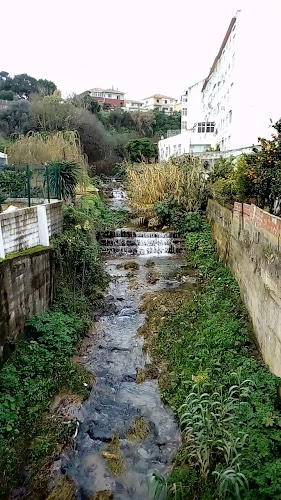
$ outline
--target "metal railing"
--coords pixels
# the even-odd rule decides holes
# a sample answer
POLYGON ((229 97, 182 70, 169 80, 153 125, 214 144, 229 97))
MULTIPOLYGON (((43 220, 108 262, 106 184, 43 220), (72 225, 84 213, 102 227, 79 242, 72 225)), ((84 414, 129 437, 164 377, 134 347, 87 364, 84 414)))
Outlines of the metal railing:
POLYGON ((61 200, 61 175, 60 168, 56 166, 46 165, 27 165, 23 166, 6 164, 8 165, 0 165, 0 203, 4 203, 6 200, 13 201, 13 200, 26 202, 30 208, 32 203, 36 204, 45 202, 46 200, 50 203, 51 199, 61 200))

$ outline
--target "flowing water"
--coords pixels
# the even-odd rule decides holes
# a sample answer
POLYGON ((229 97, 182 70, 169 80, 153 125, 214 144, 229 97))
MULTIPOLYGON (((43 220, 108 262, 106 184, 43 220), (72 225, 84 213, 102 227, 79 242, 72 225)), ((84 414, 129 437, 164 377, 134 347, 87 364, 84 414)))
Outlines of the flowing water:
POLYGON ((73 451, 62 458, 62 471, 73 478, 77 487, 77 499, 84 500, 88 499, 96 492, 107 490, 112 491, 114 499, 127 500, 148 500, 147 474, 156 470, 164 474, 170 471, 173 458, 180 444, 180 433, 171 410, 163 405, 160 396, 157 380, 147 380, 138 384, 136 378, 138 368, 144 368, 150 361, 148 355, 143 352, 143 338, 137 333, 145 320, 145 314, 139 311, 142 294, 152 291, 170 289, 172 293, 180 284, 177 274, 178 269, 185 264, 184 257, 176 252, 173 240, 175 236, 170 233, 134 231, 125 228, 103 236, 105 253, 115 254, 106 258, 105 265, 112 278, 105 299, 105 312, 95 324, 94 330, 88 339, 83 358, 83 363, 89 371, 95 374, 96 380, 88 400, 82 405, 78 415, 79 426, 73 451), (130 441, 128 434, 138 417, 143 417, 147 427, 147 434, 142 440, 130 441), (158 278, 152 282, 147 278, 150 271, 145 265, 152 254, 154 263, 153 272, 158 278), (117 454, 109 448, 112 436, 118 436, 120 449, 117 454), (138 264, 138 269, 129 272, 124 269, 124 264, 132 261, 138 264), (109 465, 117 461, 122 468, 116 472, 109 465), (108 247, 113 251, 107 252, 108 247))

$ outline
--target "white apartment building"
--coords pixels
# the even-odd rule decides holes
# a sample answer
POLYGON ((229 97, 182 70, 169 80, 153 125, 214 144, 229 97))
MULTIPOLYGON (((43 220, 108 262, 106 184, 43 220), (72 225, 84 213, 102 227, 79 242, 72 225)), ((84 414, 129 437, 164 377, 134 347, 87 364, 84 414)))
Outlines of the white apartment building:
POLYGON ((252 5, 238 12, 231 21, 218 53, 206 79, 188 88, 182 98, 182 129, 180 135, 159 141, 159 153, 160 159, 167 159, 174 154, 205 151, 211 147, 225 151, 243 148, 256 144, 259 136, 269 138, 273 130, 269 127, 271 118, 275 123, 281 116, 281 101, 279 88, 280 72, 278 62, 279 58, 278 39, 280 17, 277 11, 277 3, 269 1, 265 9, 260 9, 252 5))
POLYGON ((147 110, 145 111, 159 109, 157 110, 162 111, 168 114, 170 114, 174 112, 174 107, 177 102, 177 99, 160 94, 156 94, 142 100, 143 104, 143 109, 147 110))

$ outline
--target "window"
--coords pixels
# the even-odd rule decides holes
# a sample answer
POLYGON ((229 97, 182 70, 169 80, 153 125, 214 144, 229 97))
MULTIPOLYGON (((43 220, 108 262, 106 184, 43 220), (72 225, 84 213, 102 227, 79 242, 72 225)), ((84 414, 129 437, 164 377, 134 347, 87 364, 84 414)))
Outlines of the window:
POLYGON ((120 99, 120 96, 118 94, 116 98, 119 99, 120 99))
POLYGON ((178 155, 181 155, 181 144, 179 144, 178 147, 178 155))
POLYGON ((183 116, 187 116, 187 109, 185 108, 182 109, 182 114, 183 116))
POLYGON ((168 156, 169 152, 169 148, 167 146, 166 148, 166 156, 168 156))
POLYGON ((214 133, 215 123, 213 122, 207 122, 206 125, 206 132, 209 133, 214 133))
POLYGON ((175 155, 177 151, 177 147, 175 144, 173 147, 173 154, 175 155))
POLYGON ((182 101, 185 102, 187 102, 187 97, 183 97, 182 101))
POLYGON ((203 123, 198 123, 198 133, 204 133, 205 131, 205 122, 201 122, 203 123))
POLYGON ((156 102, 159 103, 159 99, 157 99, 156 102))
POLYGON ((172 106, 171 108, 170 106, 170 112, 174 111, 173 110, 172 106))
POLYGON ((164 103, 167 104, 167 100, 164 100, 164 103))
POLYGON ((230 110, 229 113, 229 123, 233 122, 232 121, 232 110, 230 110))
POLYGON ((198 124, 198 133, 214 133, 215 125, 215 123, 213 122, 201 122, 199 123, 198 124))
POLYGON ((109 92, 108 97, 109 98, 113 97, 112 96, 109 92))

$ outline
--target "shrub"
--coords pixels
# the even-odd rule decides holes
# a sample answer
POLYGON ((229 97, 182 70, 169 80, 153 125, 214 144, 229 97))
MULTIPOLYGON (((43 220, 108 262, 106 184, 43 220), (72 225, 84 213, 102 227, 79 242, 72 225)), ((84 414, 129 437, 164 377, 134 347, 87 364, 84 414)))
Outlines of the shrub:
POLYGON ((127 145, 126 148, 128 159, 133 162, 137 162, 154 160, 157 158, 158 154, 157 146, 153 143, 151 139, 147 138, 142 138, 138 139, 130 140, 127 145))

